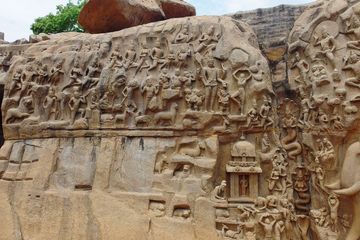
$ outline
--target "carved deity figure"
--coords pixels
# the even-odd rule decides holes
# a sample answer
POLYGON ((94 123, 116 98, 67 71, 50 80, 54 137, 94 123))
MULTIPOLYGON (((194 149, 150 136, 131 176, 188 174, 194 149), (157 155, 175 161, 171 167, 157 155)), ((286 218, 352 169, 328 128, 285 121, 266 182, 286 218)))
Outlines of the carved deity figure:
POLYGON ((308 80, 307 75, 310 69, 310 67, 306 60, 302 59, 301 58, 299 52, 296 52, 295 55, 291 68, 297 68, 299 71, 302 83, 308 84, 308 80))
POLYGON ((147 77, 141 87, 141 93, 143 94, 144 98, 144 105, 145 111, 148 110, 155 110, 158 104, 157 103, 157 95, 159 91, 159 85, 157 81, 155 81, 154 77, 148 76, 147 77))
POLYGON ((233 73, 233 77, 237 80, 238 88, 238 90, 234 92, 231 96, 231 99, 237 103, 238 104, 239 112, 240 112, 242 116, 244 112, 244 108, 246 93, 245 88, 248 81, 251 80, 252 76, 249 72, 249 74, 245 74, 244 72, 241 72, 238 77, 237 74, 241 69, 239 69, 233 73))
POLYGON ((199 41, 199 45, 196 49, 195 51, 200 53, 201 52, 204 50, 213 49, 216 47, 217 42, 218 42, 220 37, 219 36, 215 36, 215 28, 213 25, 209 27, 206 32, 203 33, 198 41, 199 41))
POLYGON ((160 64, 162 64, 166 62, 165 55, 165 53, 161 46, 161 43, 159 39, 155 41, 155 45, 154 46, 151 50, 150 53, 150 57, 152 60, 152 62, 148 69, 148 71, 150 71, 154 69, 160 64))
POLYGON ((48 94, 45 98, 43 103, 43 107, 45 111, 44 114, 44 120, 47 121, 54 117, 56 113, 57 109, 57 104, 58 100, 57 97, 55 93, 55 89, 52 87, 49 88, 48 94))
POLYGON ((350 52, 350 54, 347 60, 346 64, 343 68, 343 70, 351 70, 355 76, 347 79, 346 82, 347 85, 352 87, 359 88, 360 88, 360 57, 357 53, 353 52, 350 52))
POLYGON ((147 61, 147 59, 149 55, 150 50, 147 47, 145 42, 144 41, 141 45, 140 51, 139 58, 138 62, 136 63, 137 67, 135 73, 137 73, 143 69, 145 68, 149 68, 150 65, 149 64, 147 61))
POLYGON ((186 43, 191 39, 190 30, 190 25, 188 24, 184 25, 183 25, 181 30, 176 36, 174 40, 175 43, 186 43))
POLYGON ((9 90, 9 96, 11 96, 16 93, 22 89, 22 70, 21 68, 17 68, 15 72, 12 78, 12 79, 9 90))
POLYGON ((137 80, 130 80, 126 85, 122 93, 123 97, 124 95, 123 102, 126 100, 127 100, 127 107, 132 107, 135 109, 137 109, 137 106, 134 100, 134 91, 141 86, 140 85, 137 80))
POLYGON ((215 65, 215 63, 214 59, 209 59, 208 62, 208 66, 203 68, 203 76, 202 80, 205 87, 205 107, 206 111, 214 111, 215 101, 217 91, 218 87, 218 83, 225 84, 225 81, 222 80, 221 77, 222 70, 218 69, 215 65))
POLYGON ((80 106, 82 103, 86 103, 86 101, 84 97, 82 95, 79 88, 78 87, 74 87, 74 92, 68 104, 68 105, 70 109, 70 122, 72 125, 75 121, 76 115, 78 113, 80 106))
POLYGON ((247 125, 249 128, 253 128, 258 122, 259 118, 259 115, 258 108, 256 100, 255 101, 254 99, 252 108, 248 111, 247 116, 247 125))
POLYGON ((74 64, 70 72, 70 82, 62 89, 65 89, 74 86, 78 86, 82 84, 82 80, 81 80, 84 74, 82 68, 81 70, 79 58, 75 58, 74 64))
POLYGON ((323 55, 330 60, 330 61, 335 68, 335 59, 334 52, 336 48, 336 43, 334 37, 333 37, 327 32, 326 28, 321 28, 320 31, 319 36, 315 37, 315 41, 316 39, 314 46, 320 46, 321 51, 316 54, 319 55, 323 55))
POLYGON ((261 119, 261 127, 262 125, 265 131, 266 129, 274 124, 274 122, 272 114, 272 100, 265 96, 263 105, 260 108, 259 115, 261 119))
POLYGON ((135 63, 137 55, 136 49, 135 47, 135 43, 133 42, 131 42, 129 47, 126 52, 124 58, 124 65, 125 69, 127 69, 131 68, 136 67, 136 63, 135 63))
POLYGON ((98 57, 95 57, 87 68, 85 72, 85 74, 83 86, 84 89, 89 89, 97 85, 99 80, 99 76, 101 72, 101 70, 98 61, 98 57))
POLYGON ((229 108, 230 98, 231 96, 228 90, 228 86, 227 83, 226 83, 222 85, 222 88, 218 90, 218 100, 220 108, 221 111, 225 113, 228 112, 229 108))
POLYGON ((60 60, 56 62, 54 67, 50 70, 49 83, 53 85, 56 85, 61 82, 63 78, 65 73, 64 72, 62 68, 63 66, 63 61, 60 61, 60 60))

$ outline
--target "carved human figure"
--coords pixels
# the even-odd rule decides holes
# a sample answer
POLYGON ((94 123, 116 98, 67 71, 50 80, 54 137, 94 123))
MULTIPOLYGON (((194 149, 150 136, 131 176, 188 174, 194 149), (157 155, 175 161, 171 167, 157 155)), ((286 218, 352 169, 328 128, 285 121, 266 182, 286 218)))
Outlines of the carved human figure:
POLYGON ((145 68, 149 68, 150 65, 149 64, 147 61, 147 58, 149 55, 150 50, 147 48, 146 43, 147 42, 142 42, 141 45, 140 51, 139 58, 138 62, 136 63, 137 67, 135 73, 137 73, 143 69, 145 68))
POLYGON ((355 76, 347 79, 345 83, 351 87, 360 88, 360 57, 357 53, 353 52, 350 52, 350 54, 347 60, 346 64, 343 68, 343 70, 351 70, 355 76))
POLYGON ((103 58, 110 52, 111 48, 111 41, 102 41, 104 42, 100 42, 99 50, 99 54, 100 58, 103 58))
POLYGON ((269 189, 272 193, 274 191, 278 192, 283 195, 286 193, 287 187, 287 168, 288 164, 285 160, 285 157, 281 154, 279 153, 274 155, 272 162, 273 167, 269 181, 269 189))
POLYGON ((188 59, 191 58, 192 54, 192 51, 190 47, 184 48, 185 47, 178 49, 176 56, 176 67, 178 68, 182 68, 186 67, 188 59))
POLYGON ((160 83, 162 87, 162 89, 166 89, 170 88, 170 85, 171 77, 169 73, 168 68, 163 68, 160 73, 159 77, 160 83))
POLYGON ((248 180, 246 176, 242 176, 242 178, 240 180, 239 184, 240 196, 248 196, 249 181, 248 180))
POLYGON ((181 86, 182 86, 181 75, 180 69, 175 69, 174 73, 171 77, 170 81, 170 85, 171 89, 178 90, 180 90, 181 86))
POLYGON ((204 100, 204 96, 200 89, 195 88, 195 89, 186 88, 184 92, 185 92, 185 100, 188 105, 188 108, 191 110, 195 111, 199 111, 201 106, 202 105, 204 100))
POLYGON ((245 88, 248 81, 251 80, 252 77, 250 73, 248 75, 243 72, 240 73, 238 77, 237 74, 241 69, 238 69, 240 70, 236 70, 233 74, 233 76, 237 81, 238 89, 233 94, 232 92, 231 99, 234 101, 238 104, 239 111, 242 116, 244 112, 244 108, 246 93, 245 88))
POLYGON ((12 78, 12 79, 9 90, 9 96, 11 96, 16 93, 22 89, 22 70, 21 68, 17 68, 15 72, 12 78))
POLYGON ((48 70, 48 66, 45 64, 41 64, 38 69, 37 72, 37 80, 36 82, 41 85, 46 84, 49 78, 48 70))
POLYGON ((216 96, 218 87, 218 83, 225 84, 225 81, 222 80, 221 77, 222 70, 218 69, 215 65, 215 63, 214 59, 209 59, 208 62, 208 66, 203 68, 203 75, 202 80, 205 87, 205 110, 208 111, 214 111, 215 101, 216 96))
POLYGON ((190 31, 190 25, 188 24, 184 24, 186 25, 183 25, 181 30, 176 36, 174 40, 175 43, 184 43, 188 42, 191 38, 190 31))
POLYGON ((85 98, 82 95, 80 91, 79 87, 74 87, 74 91, 71 98, 70 99, 68 105, 70 109, 70 123, 73 124, 74 124, 76 118, 76 114, 77 114, 81 104, 86 102, 85 98))
POLYGON ((134 91, 141 86, 140 85, 137 80, 132 80, 128 82, 127 83, 122 93, 122 94, 124 97, 122 101, 123 103, 126 99, 127 103, 127 107, 132 107, 136 109, 137 109, 137 106, 134 100, 134 91))
POLYGON ((145 111, 149 110, 153 110, 152 111, 156 109, 158 105, 157 101, 157 97, 156 97, 159 91, 159 85, 155 78, 149 75, 150 76, 147 76, 144 82, 141 86, 141 92, 144 96, 144 107, 145 111))
POLYGON ((45 97, 48 91, 48 88, 50 88, 46 85, 41 85, 34 83, 31 86, 29 93, 30 93, 33 101, 34 110, 33 115, 35 118, 39 118, 40 121, 43 116, 43 100, 45 97))
POLYGON ((57 105, 58 99, 56 95, 55 90, 53 87, 50 87, 48 94, 45 98, 43 103, 44 113, 44 120, 47 121, 55 118, 55 116, 57 109, 57 105))
POLYGON ((270 152, 271 148, 270 140, 268 134, 266 133, 264 133, 262 138, 261 141, 261 151, 262 153, 266 153, 270 152))
POLYGON ((231 96, 228 90, 228 85, 229 84, 225 83, 221 85, 223 87, 218 90, 218 100, 221 112, 226 113, 228 112, 229 108, 230 98, 231 96))
POLYGON ((346 26, 346 33, 350 34, 354 34, 357 40, 360 36, 360 25, 359 10, 355 9, 354 10, 354 11, 349 19, 345 22, 346 26))
POLYGON ((136 67, 136 63, 135 62, 137 56, 136 47, 135 49, 135 44, 132 40, 130 43, 130 45, 125 54, 124 59, 124 65, 125 69, 127 69, 131 68, 136 67))
POLYGON ((158 38, 155 42, 154 46, 151 50, 150 53, 150 57, 152 60, 152 62, 148 69, 148 71, 150 71, 154 69, 160 64, 162 64, 166 62, 165 56, 165 52, 164 51, 161 47, 161 43, 159 39, 158 38))
POLYGON ((80 66, 80 61, 78 57, 74 59, 74 64, 70 72, 70 81, 63 89, 63 90, 70 87, 75 86, 80 86, 82 83, 82 78, 84 74, 83 71, 80 66))
POLYGON ((257 123, 259 119, 259 115, 258 108, 256 100, 254 100, 253 103, 252 108, 248 111, 247 116, 247 125, 249 128, 253 128, 257 123))
POLYGON ((232 239, 238 239, 239 235, 241 232, 241 225, 238 225, 237 227, 237 231, 230 230, 227 226, 223 224, 222 230, 221 231, 221 235, 224 237, 232 239))
POLYGON ((278 221, 275 225, 274 230, 274 240, 281 240, 282 238, 281 236, 285 229, 285 225, 283 221, 282 220, 278 221))
POLYGON ((101 71, 99 64, 99 60, 98 57, 94 57, 91 62, 89 66, 87 68, 85 72, 85 75, 83 85, 83 89, 90 89, 98 84, 99 78, 101 71))
POLYGON ((226 199, 226 188, 227 184, 225 180, 223 180, 220 185, 216 186, 213 191, 213 196, 215 200, 225 201, 226 199))
POLYGON ((273 240, 273 227, 276 221, 276 219, 274 219, 274 217, 269 214, 265 214, 261 216, 259 222, 262 226, 265 234, 264 237, 265 240, 273 240))
POLYGON ((314 84, 318 87, 321 87, 331 83, 330 82, 329 77, 327 71, 325 67, 322 63, 320 63, 313 65, 311 68, 311 79, 314 84))
POLYGON ((189 88, 193 86, 193 84, 195 81, 195 77, 192 71, 190 71, 186 70, 185 72, 184 70, 184 77, 183 75, 181 82, 182 80, 182 83, 185 88, 189 88))
POLYGON ((309 112, 315 108, 312 103, 310 98, 308 98, 304 92, 300 92, 301 100, 301 115, 299 121, 302 124, 308 127, 311 127, 311 117, 310 119, 311 113, 309 112))
POLYGON ((272 114, 272 101, 266 96, 264 96, 264 102, 262 106, 260 108, 259 115, 261 119, 261 121, 260 125, 263 126, 264 130, 266 130, 266 129, 274 124, 274 122, 272 114))
POLYGON ((296 68, 298 69, 300 74, 301 80, 303 83, 308 84, 308 80, 307 75, 310 69, 310 67, 306 60, 302 59, 301 58, 299 52, 296 52, 295 55, 294 60, 293 60, 291 68, 296 68))
POLYGON ((56 85, 61 82, 63 78, 65 73, 64 72, 62 68, 63 66, 63 60, 58 60, 55 64, 53 68, 50 70, 49 83, 52 85, 56 85))
POLYGON ((317 54, 323 55, 328 58, 328 59, 333 66, 336 67, 334 52, 336 48, 336 43, 334 37, 333 37, 330 35, 325 27, 324 27, 320 29, 319 36, 315 36, 315 41, 314 46, 320 46, 320 52, 318 53, 317 54))
POLYGON ((169 49, 169 50, 165 58, 163 63, 161 64, 160 69, 165 68, 163 67, 171 68, 175 65, 177 61, 176 56, 173 49, 169 49))
POLYGON ((207 30, 207 31, 203 33, 198 41, 199 41, 199 45, 196 49, 195 51, 200 53, 201 52, 204 50, 213 49, 216 47, 217 42, 218 42, 220 37, 219 36, 215 36, 215 28, 212 24, 207 30))
POLYGON ((331 194, 328 198, 328 202, 330 210, 330 215, 331 227, 333 231, 337 231, 338 225, 338 211, 340 203, 340 202, 338 198, 335 194, 331 194))

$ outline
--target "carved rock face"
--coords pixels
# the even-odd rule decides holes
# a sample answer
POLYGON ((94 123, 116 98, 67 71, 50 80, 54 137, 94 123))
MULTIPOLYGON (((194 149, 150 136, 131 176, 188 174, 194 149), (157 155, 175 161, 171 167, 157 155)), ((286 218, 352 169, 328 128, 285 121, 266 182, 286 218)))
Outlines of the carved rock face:
POLYGON ((65 239, 154 239, 335 239, 358 240, 360 233, 359 121, 360 83, 358 30, 360 26, 360 3, 354 1, 332 0, 317 2, 309 7, 298 20, 289 38, 288 67, 289 84, 282 89, 273 80, 266 59, 262 56, 252 30, 245 24, 226 17, 197 17, 167 20, 111 33, 97 35, 70 33, 54 35, 43 41, 22 47, 23 52, 11 60, 12 64, 3 70, 5 89, 2 109, 5 144, 0 150, 0 208, 2 235, 6 239, 19 239, 13 233, 21 233, 23 239, 59 239, 59 234, 65 239))
POLYGON ((191 16, 195 16, 195 8, 191 5, 181 0, 113 0, 91 0, 86 3, 79 16, 79 23, 87 32, 94 33, 102 33, 115 31, 139 25, 163 20, 167 19, 191 16))

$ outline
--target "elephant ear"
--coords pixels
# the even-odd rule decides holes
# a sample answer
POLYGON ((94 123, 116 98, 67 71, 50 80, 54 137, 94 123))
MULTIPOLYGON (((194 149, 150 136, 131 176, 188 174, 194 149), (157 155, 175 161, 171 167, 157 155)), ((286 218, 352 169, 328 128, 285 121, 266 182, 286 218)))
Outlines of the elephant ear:
POLYGON ((335 190, 334 193, 339 195, 348 196, 352 196, 360 192, 360 182, 357 182, 349 188, 339 190, 335 190))

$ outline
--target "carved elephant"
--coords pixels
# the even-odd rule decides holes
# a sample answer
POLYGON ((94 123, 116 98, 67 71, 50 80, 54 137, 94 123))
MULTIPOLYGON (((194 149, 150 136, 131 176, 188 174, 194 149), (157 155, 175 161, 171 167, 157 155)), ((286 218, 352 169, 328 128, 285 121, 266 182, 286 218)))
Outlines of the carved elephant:
POLYGON ((358 240, 360 237, 360 140, 350 145, 346 152, 343 166, 341 174, 340 185, 339 183, 340 190, 333 191, 338 195, 351 198, 353 205, 353 220, 351 228, 345 240, 358 240))

